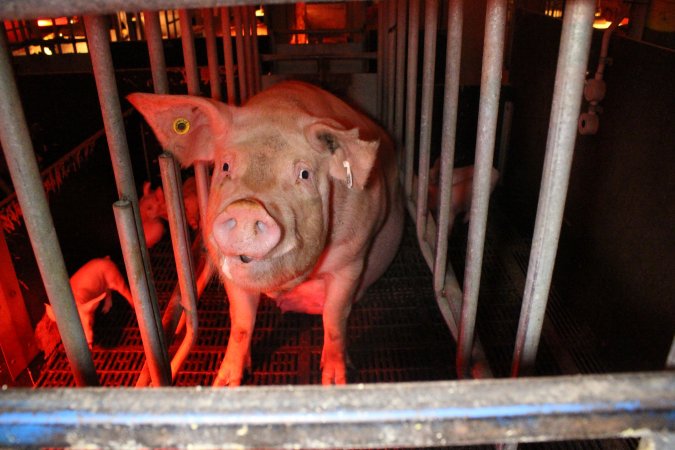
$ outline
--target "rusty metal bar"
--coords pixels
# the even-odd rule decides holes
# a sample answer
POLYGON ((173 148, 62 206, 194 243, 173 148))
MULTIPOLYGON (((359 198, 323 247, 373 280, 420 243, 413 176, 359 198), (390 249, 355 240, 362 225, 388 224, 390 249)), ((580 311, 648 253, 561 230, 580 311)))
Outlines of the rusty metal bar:
POLYGON ((459 99, 459 84, 463 23, 463 0, 450 0, 448 6, 448 28, 446 54, 446 63, 443 120, 442 131, 440 177, 440 201, 438 209, 438 224, 435 261, 433 269, 434 277, 434 291, 439 294, 444 288, 447 264, 448 236, 454 217, 451 210, 453 174, 457 120, 459 99))
POLYGON ((243 30, 242 32, 244 49, 244 58, 243 63, 246 76, 247 98, 249 98, 254 95, 254 83, 252 67, 252 51, 251 38, 250 19, 249 8, 246 6, 239 7, 242 20, 243 30))
POLYGON ((429 247, 425 240, 427 231, 427 202, 428 180, 430 161, 431 131, 432 127, 434 79, 436 52, 436 43, 438 23, 438 0, 425 0, 423 74, 420 127, 420 142, 419 149, 416 218, 417 237, 421 247, 429 247))
POLYGON ((169 87, 162 38, 159 15, 156 11, 143 11, 143 15, 149 55, 150 64, 152 75, 154 92, 158 94, 169 94, 169 87))
POLYGON ((211 8, 204 8, 202 12, 204 24, 204 30, 207 52, 208 67, 209 73, 211 99, 222 100, 222 93, 220 81, 215 29, 213 11, 211 8))
POLYGON ((221 14, 221 19, 223 39, 223 45, 227 93, 227 103, 234 106, 236 102, 235 77, 231 35, 230 7, 223 7, 220 12, 221 14))
POLYGON ((527 373, 533 369, 545 313, 560 232, 577 130, 577 125, 591 40, 595 5, 594 0, 570 0, 566 4, 558 59, 542 180, 522 307, 513 360, 512 374, 527 373))
POLYGON ((300 448, 439 447, 490 443, 501 440, 531 442, 547 440, 650 436, 675 430, 675 379, 669 371, 647 374, 637 374, 549 377, 533 378, 522 381, 511 379, 351 385, 330 388, 319 386, 285 386, 226 389, 211 388, 109 389, 7 389, 0 397, 0 445, 59 447, 88 445, 110 447, 132 444, 136 447, 300 448))
POLYGON ((248 6, 251 10, 252 30, 252 50, 253 48, 252 59, 253 63, 252 68, 254 74, 255 88, 254 92, 257 93, 262 90, 262 81, 260 59, 259 47, 258 42, 258 35, 256 13, 256 6, 248 6))
POLYGON ((98 380, 90 351, 88 347, 71 288, 63 257, 50 212, 47 198, 43 186, 16 84, 13 75, 8 44, 4 32, 0 31, 0 92, 4 93, 0 104, 0 140, 33 249, 47 295, 53 308, 57 324, 77 386, 97 386, 98 380))
POLYGON ((181 296, 181 304, 187 319, 186 335, 171 363, 172 374, 176 374, 196 341, 198 328, 197 313, 197 296, 194 277, 194 267, 185 217, 182 189, 179 169, 173 157, 168 152, 159 156, 160 169, 166 202, 169 225, 181 296))
POLYGON ((384 20, 385 12, 385 6, 386 2, 379 2, 377 5, 377 43, 378 41, 377 53, 377 116, 383 124, 384 112, 384 107, 385 67, 385 37, 386 29, 384 20))
POLYGON ((419 0, 409 0, 408 18, 409 22, 408 27, 408 37, 407 62, 406 79, 407 83, 406 90, 406 105, 405 152, 404 177, 403 181, 406 200, 407 201, 412 197, 413 184, 414 162, 416 135, 417 74, 418 56, 419 30, 419 0))
POLYGON ((487 223, 491 178, 499 108, 502 73, 507 4, 506 0, 489 0, 487 6, 483 55, 476 151, 465 271, 462 308, 457 358, 457 369, 459 377, 469 377, 471 369, 471 354, 474 343, 476 318, 487 223))
POLYGON ((385 63, 387 64, 386 102, 387 106, 387 113, 386 120, 387 130, 392 134, 394 130, 394 124, 395 112, 396 70, 398 64, 396 60, 397 54, 397 36, 398 32, 397 15, 397 0, 387 0, 387 31, 386 38, 387 46, 385 63))
POLYGON ((106 18, 98 16, 85 16, 84 19, 88 42, 97 89, 119 198, 130 202, 134 215, 141 258, 144 269, 144 277, 135 272, 135 278, 129 278, 130 284, 139 283, 134 289, 148 289, 143 295, 135 300, 143 303, 138 309, 145 315, 138 318, 139 324, 148 327, 142 333, 150 342, 144 342, 144 348, 151 349, 151 353, 146 353, 146 357, 157 369, 153 372, 158 376, 154 381, 156 386, 170 384, 170 375, 167 350, 161 330, 161 322, 155 288, 138 207, 138 201, 121 110, 110 49, 106 18))

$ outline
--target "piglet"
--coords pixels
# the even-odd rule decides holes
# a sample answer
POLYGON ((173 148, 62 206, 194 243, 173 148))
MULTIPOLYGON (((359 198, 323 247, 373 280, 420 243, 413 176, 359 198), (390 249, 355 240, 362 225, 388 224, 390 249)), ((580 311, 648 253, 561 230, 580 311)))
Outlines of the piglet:
POLYGON ((146 247, 151 248, 161 240, 165 231, 165 226, 161 219, 166 215, 166 208, 164 196, 161 187, 152 190, 150 186, 150 182, 145 182, 143 188, 143 195, 139 200, 139 205, 141 220, 146 241, 146 247))
POLYGON ((163 146, 185 166, 201 161, 212 162, 214 168, 205 220, 201 228, 211 263, 218 268, 230 303, 231 332, 224 360, 215 379, 214 385, 240 385, 244 371, 250 364, 250 344, 261 293, 274 299, 282 310, 322 315, 324 330, 322 361, 322 381, 325 385, 346 383, 347 319, 352 305, 374 281, 382 275, 396 254, 403 227, 403 204, 399 190, 395 149, 391 139, 378 125, 328 92, 306 83, 286 82, 274 86, 253 97, 241 108, 198 97, 134 94, 127 98, 142 113, 163 146))
MULTIPOLYGON (((81 267, 70 279, 70 283, 89 348, 93 343, 93 331, 95 311, 103 301, 102 313, 108 313, 112 305, 112 297, 111 292, 115 291, 125 298, 133 308, 134 303, 127 283, 115 264, 108 257, 91 260, 81 267)), ((50 305, 46 305, 46 313, 51 320, 56 321, 50 305)))

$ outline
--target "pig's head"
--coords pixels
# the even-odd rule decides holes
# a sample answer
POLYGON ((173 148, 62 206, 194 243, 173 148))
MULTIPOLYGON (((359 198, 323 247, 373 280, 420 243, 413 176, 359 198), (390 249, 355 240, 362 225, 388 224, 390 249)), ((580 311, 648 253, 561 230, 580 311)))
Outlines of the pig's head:
POLYGON ((233 107, 208 99, 186 96, 164 96, 148 94, 133 94, 128 99, 143 115, 154 131, 163 147, 177 158, 184 167, 199 161, 209 161, 214 165, 203 235, 212 262, 220 269, 221 276, 245 289, 266 292, 288 289, 305 278, 316 265, 330 239, 331 227, 340 220, 345 209, 337 206, 336 198, 343 198, 365 188, 376 158, 379 142, 361 140, 357 129, 348 129, 332 119, 313 116, 301 110, 277 109, 258 101, 255 106, 233 107))

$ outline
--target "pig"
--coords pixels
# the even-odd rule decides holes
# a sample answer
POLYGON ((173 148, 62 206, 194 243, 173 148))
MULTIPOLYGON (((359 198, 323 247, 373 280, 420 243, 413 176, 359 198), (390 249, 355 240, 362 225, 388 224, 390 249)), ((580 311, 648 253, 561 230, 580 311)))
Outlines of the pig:
POLYGON ((146 247, 151 248, 161 240, 165 231, 165 227, 161 219, 166 213, 166 208, 164 196, 161 187, 151 191, 150 182, 145 182, 143 188, 143 195, 139 200, 139 207, 141 220, 146 241, 146 247))
MULTIPOLYGON (((92 259, 85 264, 70 278, 70 284, 89 348, 93 346, 93 331, 95 312, 103 301, 102 313, 108 313, 112 305, 112 291, 118 292, 133 308, 134 302, 127 283, 115 264, 109 257, 92 259)), ((46 304, 46 314, 52 321, 56 321, 51 306, 46 304)))
MULTIPOLYGON (((140 213, 148 248, 154 246, 162 237, 165 229, 164 225, 160 219, 168 220, 167 208, 162 186, 152 190, 149 182, 144 182, 143 195, 139 200, 140 213)), ((194 230, 197 230, 199 226, 199 210, 195 177, 189 177, 184 181, 182 189, 183 195, 185 212, 188 225, 194 230)))
POLYGON ((323 384, 346 384, 346 324, 352 305, 384 272, 396 254, 403 227, 403 204, 397 177, 397 158, 393 142, 384 131, 371 120, 328 92, 309 84, 294 81, 278 84, 252 97, 244 106, 236 107, 199 97, 133 94, 127 98, 142 113, 163 146, 186 167, 197 161, 210 161, 214 166, 207 208, 202 233, 211 263, 218 269, 229 299, 231 330, 225 356, 214 382, 215 386, 238 386, 250 364, 250 346, 260 295, 264 294, 276 301, 281 310, 323 315, 324 337, 321 365, 323 384))
MULTIPOLYGON (((452 187, 452 200, 451 212, 453 218, 463 215, 464 224, 469 222, 469 213, 471 206, 473 182, 474 166, 466 166, 459 168, 453 168, 452 187)), ((440 178, 440 157, 430 169, 429 176, 429 195, 428 204, 431 211, 436 214, 440 204, 440 192, 439 188, 440 178)), ((499 172, 492 167, 490 185, 490 192, 493 191, 499 178, 499 172)))

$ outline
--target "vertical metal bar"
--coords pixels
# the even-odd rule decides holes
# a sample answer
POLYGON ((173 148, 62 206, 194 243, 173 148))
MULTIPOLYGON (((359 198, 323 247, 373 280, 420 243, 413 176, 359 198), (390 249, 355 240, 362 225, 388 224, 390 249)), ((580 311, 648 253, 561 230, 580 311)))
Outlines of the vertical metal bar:
POLYGON ((194 268, 185 218, 183 199, 179 169, 173 157, 169 153, 164 153, 159 158, 160 168, 165 195, 170 232, 172 241, 181 295, 181 304, 186 315, 187 322, 186 336, 172 362, 172 372, 175 374, 196 341, 198 325, 197 320, 197 296, 194 277, 194 268))
POLYGON ((396 9, 397 7, 397 0, 388 0, 387 33, 387 56, 385 62, 387 65, 387 89, 386 93, 387 111, 387 121, 386 119, 387 128, 390 133, 394 131, 395 103, 396 79, 396 69, 398 64, 396 60, 397 54, 396 48, 397 44, 398 24, 396 23, 397 15, 396 9))
POLYGON ((48 298, 53 306, 57 324, 77 386, 95 386, 99 384, 89 348, 86 340, 70 285, 61 250, 56 233, 43 186, 16 84, 13 75, 8 44, 4 33, 0 31, 0 90, 3 94, 3 98, 0 102, 0 139, 10 173, 13 182, 48 298))
POLYGON ((155 11, 143 11, 143 15, 146 33, 150 64, 153 82, 154 92, 158 94, 169 94, 169 87, 164 52, 163 47, 161 29, 159 19, 159 14, 155 11))
POLYGON ((377 43, 378 41, 377 53, 377 114, 381 122, 383 123, 384 113, 384 92, 385 78, 384 74, 385 42, 385 38, 386 34, 384 17, 385 13, 385 2, 383 1, 377 4, 377 22, 378 26, 377 31, 377 43))
POLYGON ((235 79, 234 64, 232 50, 231 30, 230 11, 230 7, 221 7, 221 14, 224 57, 226 77, 227 95, 227 103, 231 105, 236 105, 235 79))
POLYGON ((507 4, 506 0, 489 0, 487 6, 481 82, 476 155, 475 160, 467 253, 464 280, 463 297, 457 357, 457 370, 460 377, 470 377, 471 353, 474 343, 476 315, 484 249, 490 191, 490 183, 495 145, 503 62, 504 38, 507 4))
POLYGON ((106 19, 100 16, 85 16, 84 20, 100 104, 119 197, 131 201, 134 213, 142 263, 144 268, 145 280, 135 272, 137 278, 129 279, 129 283, 139 283, 147 286, 147 294, 134 300, 143 302, 140 307, 144 315, 138 322, 148 327, 145 334, 152 341, 147 344, 153 351, 146 355, 151 364, 156 364, 157 379, 153 379, 156 386, 167 385, 171 382, 167 351, 161 327, 161 323, 153 278, 149 263, 149 259, 138 208, 138 201, 121 110, 108 38, 106 19), (149 303, 143 303, 147 298, 149 303))
POLYGON ((214 22, 213 12, 211 8, 204 8, 202 11, 204 23, 204 28, 207 52, 207 56, 209 73, 211 98, 218 100, 222 100, 222 94, 219 73, 219 68, 214 22))
MULTIPOLYGON (((146 306, 152 302, 149 296, 149 287, 145 276, 140 247, 141 244, 136 226, 132 203, 125 199, 114 203, 113 207, 127 274, 130 284, 130 290, 135 301, 134 305, 141 335, 144 350, 147 355, 152 355, 158 345, 156 338, 150 331, 154 325, 146 322, 153 319, 146 306)), ((155 385, 171 385, 171 375, 163 373, 165 369, 152 358, 147 358, 147 364, 151 378, 155 385)), ((161 335, 163 336, 163 328, 161 335)))
POLYGON ((252 31, 252 47, 253 51, 252 56, 252 68, 254 75, 255 86, 254 93, 260 92, 262 88, 260 58, 258 42, 258 35, 256 14, 256 10, 255 6, 250 6, 251 11, 252 31))
POLYGON ((417 195, 416 221, 417 234, 420 245, 424 242, 427 228, 427 199, 431 135, 433 107, 433 96, 436 48, 436 38, 438 23, 438 0, 425 0, 423 75, 422 96, 420 126, 420 138, 417 195))
POLYGON ((540 338, 560 232, 577 129, 577 123, 581 102, 592 32, 595 4, 594 0, 571 0, 566 3, 554 89, 542 180, 530 258, 512 368, 512 375, 529 372, 533 369, 540 338))
POLYGON ((405 79, 405 54, 406 48, 407 26, 406 13, 407 15, 407 0, 398 0, 397 13, 397 22, 396 61, 396 78, 395 101, 394 136, 397 145, 401 146, 403 142, 403 131, 404 113, 405 107, 404 103, 405 79))
POLYGON ((667 369, 675 369, 675 337, 674 337, 667 357, 666 366, 667 369))
POLYGON ((240 7, 233 7, 234 20, 235 26, 236 52, 237 66, 239 82, 239 94, 240 104, 243 104, 248 99, 245 66, 244 44, 242 34, 242 24, 241 11, 240 7))
POLYGON ((199 75, 194 42, 194 32, 191 23, 191 14, 189 10, 183 9, 179 9, 179 18, 181 25, 181 40, 185 66, 187 87, 189 95, 201 95, 199 80, 199 75))
POLYGON ((247 97, 251 97, 254 93, 254 84, 252 62, 252 53, 249 10, 248 6, 239 6, 243 25, 244 58, 244 68, 246 76, 247 93, 247 97))
POLYGON ((436 243, 436 255, 434 269, 434 291, 439 294, 443 289, 445 282, 447 261, 448 233, 454 216, 451 210, 452 179, 454 162, 457 118, 459 97, 459 84, 463 23, 463 0, 450 0, 448 10, 448 24, 444 102, 441 149, 440 184, 440 201, 438 217, 438 229, 436 243))
POLYGON ((413 186, 414 159, 416 136, 417 69, 418 63, 419 27, 419 0, 409 0, 409 8, 408 17, 409 21, 408 30, 408 44, 407 69, 406 76, 407 80, 406 101, 405 160, 404 189, 407 201, 411 198, 413 186))

